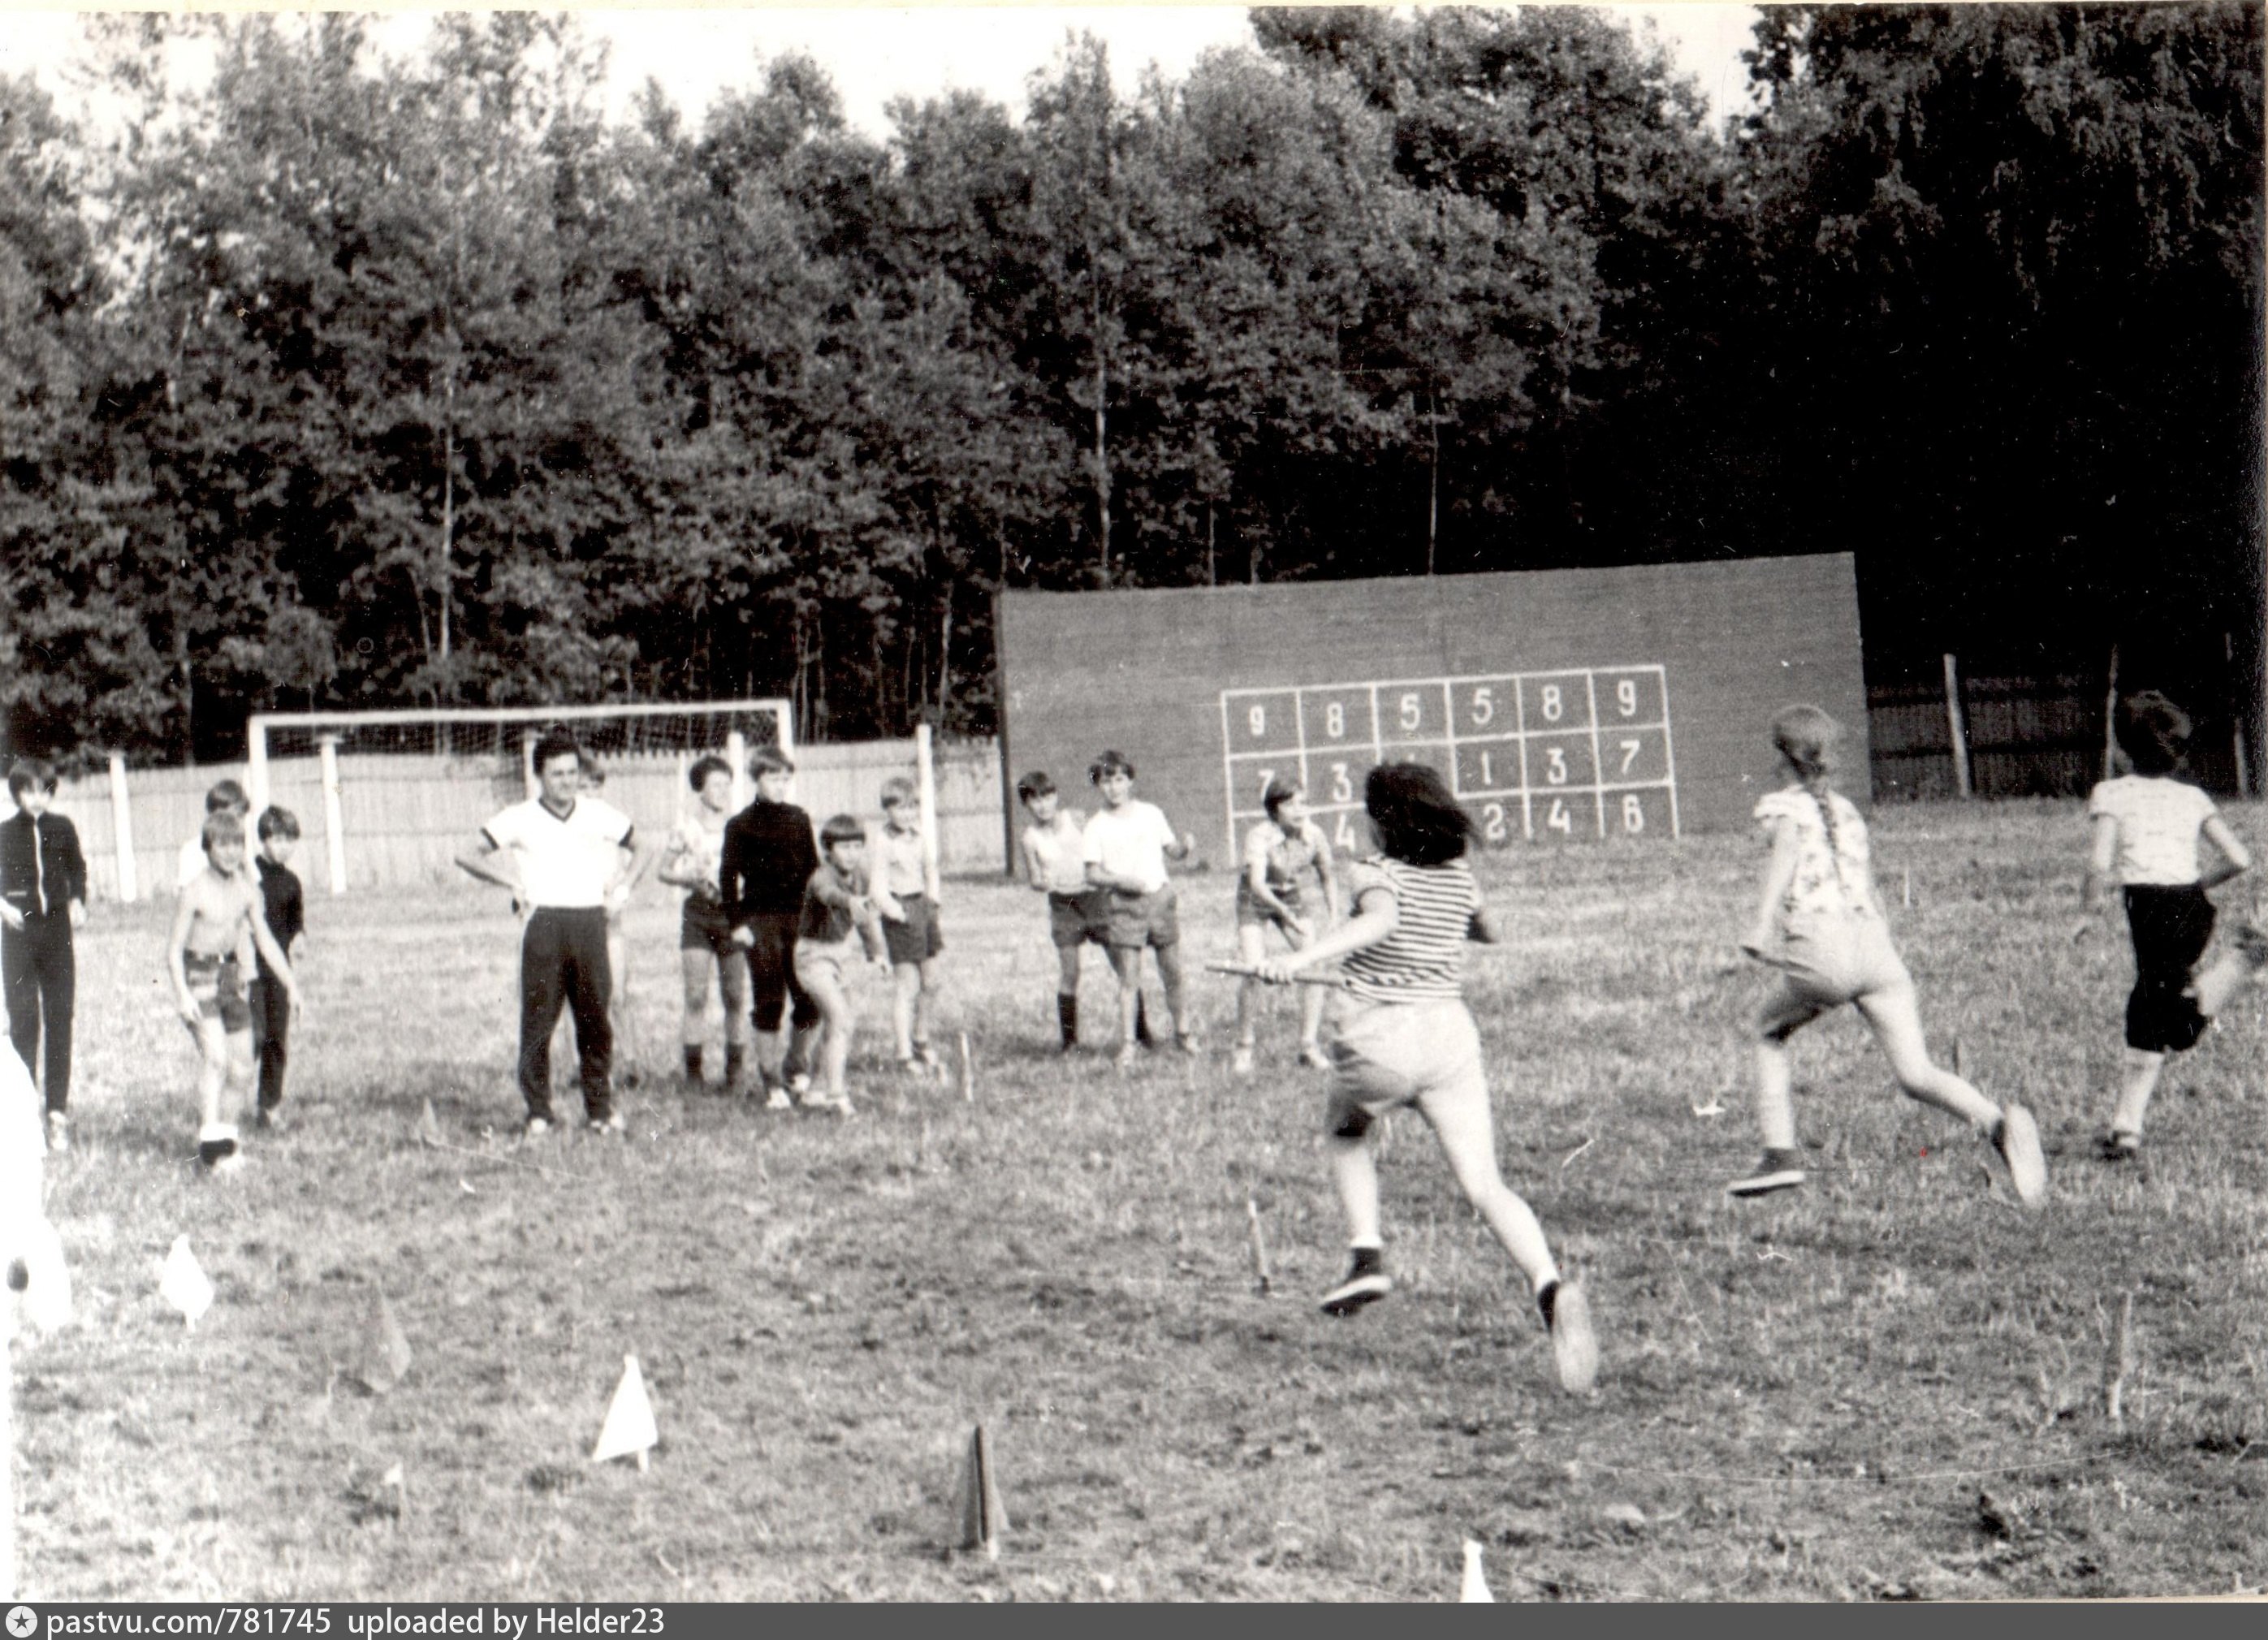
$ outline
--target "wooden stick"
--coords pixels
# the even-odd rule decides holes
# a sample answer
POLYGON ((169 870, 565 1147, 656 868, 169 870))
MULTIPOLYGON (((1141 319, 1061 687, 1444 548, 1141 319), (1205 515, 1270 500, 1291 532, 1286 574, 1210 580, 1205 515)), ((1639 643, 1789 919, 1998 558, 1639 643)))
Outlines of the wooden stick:
POLYGON ((2123 1427, 2123 1394, 2125 1381, 2133 1365, 2132 1332, 2132 1328, 2133 1297, 2131 1291, 2124 1296, 2106 1372, 2106 1413, 2114 1426, 2123 1427))
POLYGON ((1270 1292, 1272 1278, 1262 1223, 1257 1210, 1256 1198, 1248 1197, 1247 1203, 1250 1247, 1255 1270, 1255 1288, 1259 1296, 1266 1296, 1270 1292))
MULTIPOLYGON (((1258 969, 1253 966, 1230 962, 1209 962, 1204 965, 1207 972, 1245 978, 1263 978, 1258 969)), ((1345 976, 1336 974, 1299 973, 1293 975, 1292 983, 1341 988, 1346 984, 1345 976)))
POLYGON ((959 1033, 958 1041, 960 1079, 960 1088, 965 1103, 974 1103, 973 1061, 968 1033, 964 1031, 959 1033))

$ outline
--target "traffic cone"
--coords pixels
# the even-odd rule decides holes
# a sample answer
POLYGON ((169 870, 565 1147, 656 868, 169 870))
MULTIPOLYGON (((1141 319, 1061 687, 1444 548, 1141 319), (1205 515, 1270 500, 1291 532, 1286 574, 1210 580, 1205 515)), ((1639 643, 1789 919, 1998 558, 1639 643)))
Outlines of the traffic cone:
POLYGON ((159 1294, 184 1317, 187 1327, 191 1330, 213 1303, 215 1293, 214 1286, 190 1249, 188 1235, 182 1234, 175 1238, 160 1269, 159 1294))
POLYGON ((1460 1603, 1494 1603, 1495 1598, 1486 1581, 1482 1566, 1482 1544, 1469 1538, 1462 1544, 1463 1567, 1460 1603))
POLYGON ((656 1423, 636 1356, 625 1356, 624 1371, 609 1406, 591 1458, 594 1463, 632 1455, 642 1471, 648 1467, 648 1452, 659 1442, 656 1423))
POLYGON ((966 1552, 982 1551, 988 1559, 998 1560, 1000 1537, 1011 1527, 1000 1499, 990 1456, 989 1441, 982 1423, 973 1429, 962 1466, 957 1504, 958 1548, 966 1552))

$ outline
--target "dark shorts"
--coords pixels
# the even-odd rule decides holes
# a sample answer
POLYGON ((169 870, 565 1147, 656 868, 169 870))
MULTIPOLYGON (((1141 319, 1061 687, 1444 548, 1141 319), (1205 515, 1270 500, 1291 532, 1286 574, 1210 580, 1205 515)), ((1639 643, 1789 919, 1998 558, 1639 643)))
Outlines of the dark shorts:
POLYGON ((939 955, 944 948, 937 903, 924 894, 897 896, 905 915, 902 921, 883 919, 882 925, 888 958, 893 966, 919 963, 939 955))
POLYGON ((1171 883, 1146 894, 1132 894, 1109 890, 1107 944, 1113 950, 1140 950, 1145 946, 1162 949, 1174 947, 1178 943, 1177 896, 1171 883))
POLYGON ((184 971, 190 992, 202 1018, 219 1021, 228 1033, 250 1031, 251 1013, 243 975, 234 955, 225 957, 184 952, 184 971))
POLYGON ((1108 945, 1109 891, 1097 888, 1075 895, 1052 891, 1048 894, 1050 938, 1058 949, 1071 949, 1086 943, 1108 945))
MULTIPOLYGON (((1275 927, 1289 937, 1292 931, 1285 918, 1270 908, 1263 907, 1253 894, 1247 879, 1240 877, 1235 906, 1235 921, 1239 926, 1275 927)), ((1292 915, 1304 916, 1305 910, 1302 894, 1297 886, 1274 888, 1276 896, 1292 915)))
POLYGON ((2210 943, 2217 913, 2202 886, 2130 885, 2124 891, 2137 966, 2137 979, 2126 1006, 2126 1044, 2139 1050, 2160 1053, 2185 1051, 2194 1046, 2208 1023, 2190 991, 2192 971, 2210 943))
POLYGON ((681 951, 705 951, 713 953, 720 961, 736 957, 738 952, 732 938, 732 927, 719 901, 688 896, 684 902, 681 923, 680 947, 681 951))

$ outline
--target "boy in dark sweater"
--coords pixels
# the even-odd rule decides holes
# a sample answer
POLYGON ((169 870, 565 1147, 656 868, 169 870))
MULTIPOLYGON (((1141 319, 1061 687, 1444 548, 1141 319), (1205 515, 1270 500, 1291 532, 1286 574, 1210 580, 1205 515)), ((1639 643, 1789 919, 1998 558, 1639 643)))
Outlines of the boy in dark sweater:
POLYGON ((0 964, 11 1043, 28 1070, 36 1070, 44 1034, 46 1133, 49 1151, 68 1150, 68 1103, 75 995, 75 957, 71 931, 85 923, 86 871, 76 829, 67 817, 48 812, 58 783, 53 767, 43 761, 19 760, 10 769, 7 787, 18 812, 0 824, 0 964))
POLYGON ((782 753, 766 746, 753 754, 748 766, 757 791, 754 801, 724 827, 719 876, 720 895, 733 942, 747 952, 752 984, 755 1054, 770 1109, 785 1109, 809 1087, 808 1049, 821 1015, 794 974, 793 959, 806 887, 820 862, 809 815, 785 799, 794 766, 782 753), (780 1035, 784 1012, 792 1027, 793 1042, 784 1046, 780 1035))
MULTIPOLYGON (((255 860, 267 925, 287 958, 296 960, 295 945, 304 934, 304 900, 301 882, 287 864, 301 835, 296 817, 288 810, 272 805, 262 812, 256 827, 261 850, 255 860)), ((247 991, 258 1077, 257 1126, 273 1130, 282 1126, 281 1107, 288 1055, 290 997, 275 977, 264 955, 256 955, 256 977, 247 991)))

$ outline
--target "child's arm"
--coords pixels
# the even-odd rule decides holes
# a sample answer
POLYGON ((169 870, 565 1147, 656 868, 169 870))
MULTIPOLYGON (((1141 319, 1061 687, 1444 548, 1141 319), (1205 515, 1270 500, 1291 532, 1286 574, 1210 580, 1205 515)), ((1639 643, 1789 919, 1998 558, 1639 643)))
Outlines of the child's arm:
POLYGON ((1285 982, 1299 971, 1376 945, 1389 937, 1399 926, 1398 899, 1382 880, 1363 889, 1357 901, 1356 915, 1345 923, 1298 950, 1282 953, 1258 965, 1258 976, 1272 982, 1285 982))
POLYGON ((1800 857, 1800 841, 1796 827, 1784 819, 1771 820, 1773 849, 1750 929, 1739 943, 1742 952, 1763 960, 1777 944, 1776 922, 1778 909, 1794 878, 1800 857))
POLYGON ((1164 822, 1161 811, 1160 819, 1168 835, 1161 847, 1167 858, 1178 862, 1189 858, 1196 851, 1197 842, 1193 833, 1184 832, 1174 834, 1169 822, 1164 822))
POLYGON ((1335 858, 1328 836, 1319 825, 1316 828, 1317 843, 1316 867, 1322 902, 1320 916, 1321 926, 1328 930, 1336 924, 1339 891, 1335 858))
POLYGON ((2207 816, 2202 826, 2203 834, 2221 856, 2220 863, 2201 877, 2201 886, 2207 890, 2231 880, 2249 871, 2251 862, 2246 848, 2219 814, 2207 816))
POLYGON ((167 967, 175 992, 177 1011, 194 1030, 199 1026, 199 1009, 188 984, 184 960, 188 938, 195 916, 193 886, 185 886, 179 892, 166 951, 167 967))
POLYGON ((1502 932, 1486 904, 1483 903, 1475 908, 1469 924, 1467 937, 1471 942, 1493 945, 1503 943, 1502 932))
POLYGON ((254 890, 245 909, 251 940, 274 975, 284 984, 296 1011, 301 1000, 298 984, 287 955, 269 928, 261 904, 257 890, 254 890))
POLYGON ((1268 851, 1265 832, 1256 826, 1250 834, 1247 845, 1244 871, 1245 885, 1250 895, 1264 911, 1286 921, 1297 921, 1291 910, 1271 890, 1268 882, 1268 851))
POLYGON ((2109 897, 2118 847, 2118 823, 2115 815, 2105 813, 2094 816, 2088 861, 2082 885, 2081 917, 2073 937, 2075 940, 2086 938, 2091 932, 2095 920, 2101 914, 2109 897))
POLYGON ((659 881, 669 886, 688 888, 699 888, 706 882, 686 832, 674 831, 660 856, 656 875, 659 881))
POLYGON ((1035 847, 1035 833, 1033 828, 1026 827, 1021 837, 1022 853, 1030 887, 1043 895, 1049 892, 1045 867, 1035 847))

